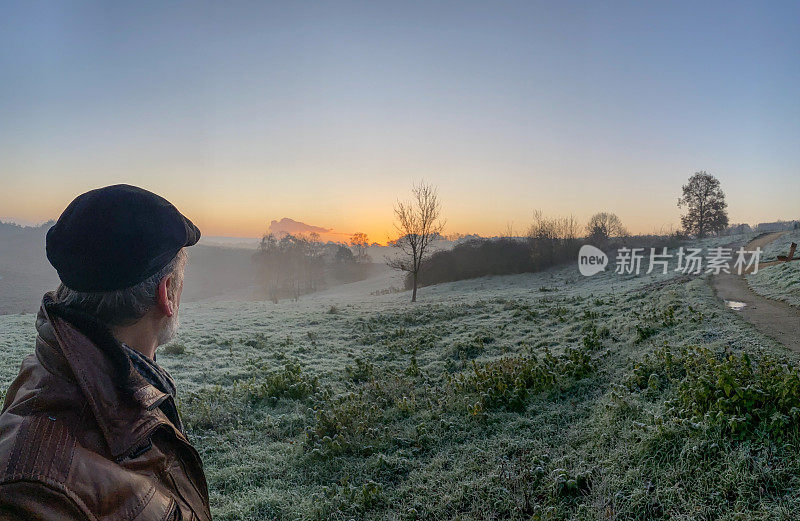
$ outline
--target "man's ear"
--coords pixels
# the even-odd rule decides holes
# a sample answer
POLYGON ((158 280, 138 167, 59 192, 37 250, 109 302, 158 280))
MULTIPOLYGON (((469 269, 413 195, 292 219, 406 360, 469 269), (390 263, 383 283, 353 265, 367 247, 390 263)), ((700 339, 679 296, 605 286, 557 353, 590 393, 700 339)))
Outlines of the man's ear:
POLYGON ((171 289, 172 291, 172 285, 175 283, 174 276, 171 274, 162 279, 159 283, 157 293, 157 306, 162 314, 168 317, 172 317, 175 311, 174 303, 170 300, 169 295, 171 289))

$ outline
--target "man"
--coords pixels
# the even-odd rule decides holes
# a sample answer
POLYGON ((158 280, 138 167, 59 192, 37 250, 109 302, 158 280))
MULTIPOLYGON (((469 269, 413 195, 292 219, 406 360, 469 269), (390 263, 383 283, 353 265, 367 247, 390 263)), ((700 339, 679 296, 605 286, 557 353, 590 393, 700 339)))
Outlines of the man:
POLYGON ((187 440, 175 405, 175 381, 156 362, 156 347, 169 341, 176 332, 186 257, 184 248, 196 244, 201 232, 168 201, 148 191, 128 185, 114 185, 77 196, 46 235, 46 251, 62 282, 57 291, 45 294, 36 322, 35 354, 24 359, 18 376, 8 390, 0 419, 0 520, 210 520, 207 486, 198 453, 187 440))

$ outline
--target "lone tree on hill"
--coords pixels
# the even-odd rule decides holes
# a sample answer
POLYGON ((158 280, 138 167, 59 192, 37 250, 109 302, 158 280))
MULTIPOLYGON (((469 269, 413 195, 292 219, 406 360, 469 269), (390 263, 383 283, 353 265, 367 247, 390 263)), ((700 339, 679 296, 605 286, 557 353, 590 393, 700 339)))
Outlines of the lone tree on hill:
POLYGON ((395 269, 406 272, 411 276, 413 285, 412 302, 416 302, 418 279, 420 269, 430 254, 430 244, 434 239, 438 238, 443 230, 445 222, 441 217, 441 204, 439 200, 437 188, 423 182, 412 187, 412 200, 408 202, 397 201, 394 208, 396 218, 395 227, 399 235, 391 244, 399 249, 401 253, 399 257, 388 262, 389 266, 395 269))
POLYGON ((612 237, 618 237, 627 235, 627 231, 618 216, 614 213, 600 212, 593 215, 590 219, 587 225, 587 236, 590 241, 601 243, 605 242, 612 237))
POLYGON ((683 195, 678 201, 678 207, 687 207, 687 213, 681 217, 681 222, 686 233, 702 238, 710 234, 719 233, 728 226, 727 204, 718 179, 704 171, 700 171, 691 176, 688 183, 682 187, 683 195))

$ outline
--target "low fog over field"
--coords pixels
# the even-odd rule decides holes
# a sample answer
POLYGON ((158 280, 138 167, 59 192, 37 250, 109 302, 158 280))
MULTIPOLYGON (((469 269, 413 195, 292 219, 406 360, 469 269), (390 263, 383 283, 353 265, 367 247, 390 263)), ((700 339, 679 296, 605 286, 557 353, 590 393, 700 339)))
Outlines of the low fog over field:
MULTIPOLYGON (((263 290, 257 282, 258 267, 254 264, 253 256, 259 245, 260 239, 221 237, 201 238, 200 244, 186 250, 190 260, 186 272, 186 288, 182 298, 187 302, 209 299, 248 300, 263 298, 263 290)), ((43 293, 55 289, 59 282, 57 274, 46 258, 44 245, 46 232, 53 222, 34 227, 28 226, 24 227, 0 222, 0 314, 37 312, 43 293)), ((386 260, 396 254, 392 248, 374 245, 367 248, 370 267, 365 276, 379 278, 387 274, 386 260)), ((320 289, 334 287, 342 283, 333 273, 329 273, 320 289)), ((448 248, 449 244, 441 240, 439 248, 448 248)), ((396 287, 402 287, 404 281, 400 280, 396 287)))

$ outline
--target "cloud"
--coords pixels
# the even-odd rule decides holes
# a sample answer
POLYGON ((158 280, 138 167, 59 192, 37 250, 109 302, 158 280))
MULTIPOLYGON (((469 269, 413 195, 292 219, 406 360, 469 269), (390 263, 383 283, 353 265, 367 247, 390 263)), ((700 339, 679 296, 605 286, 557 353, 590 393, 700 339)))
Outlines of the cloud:
POLYGON ((293 235, 315 233, 322 235, 326 234, 332 231, 332 229, 311 225, 288 218, 284 217, 280 221, 272 220, 267 231, 276 235, 292 234, 293 235))

